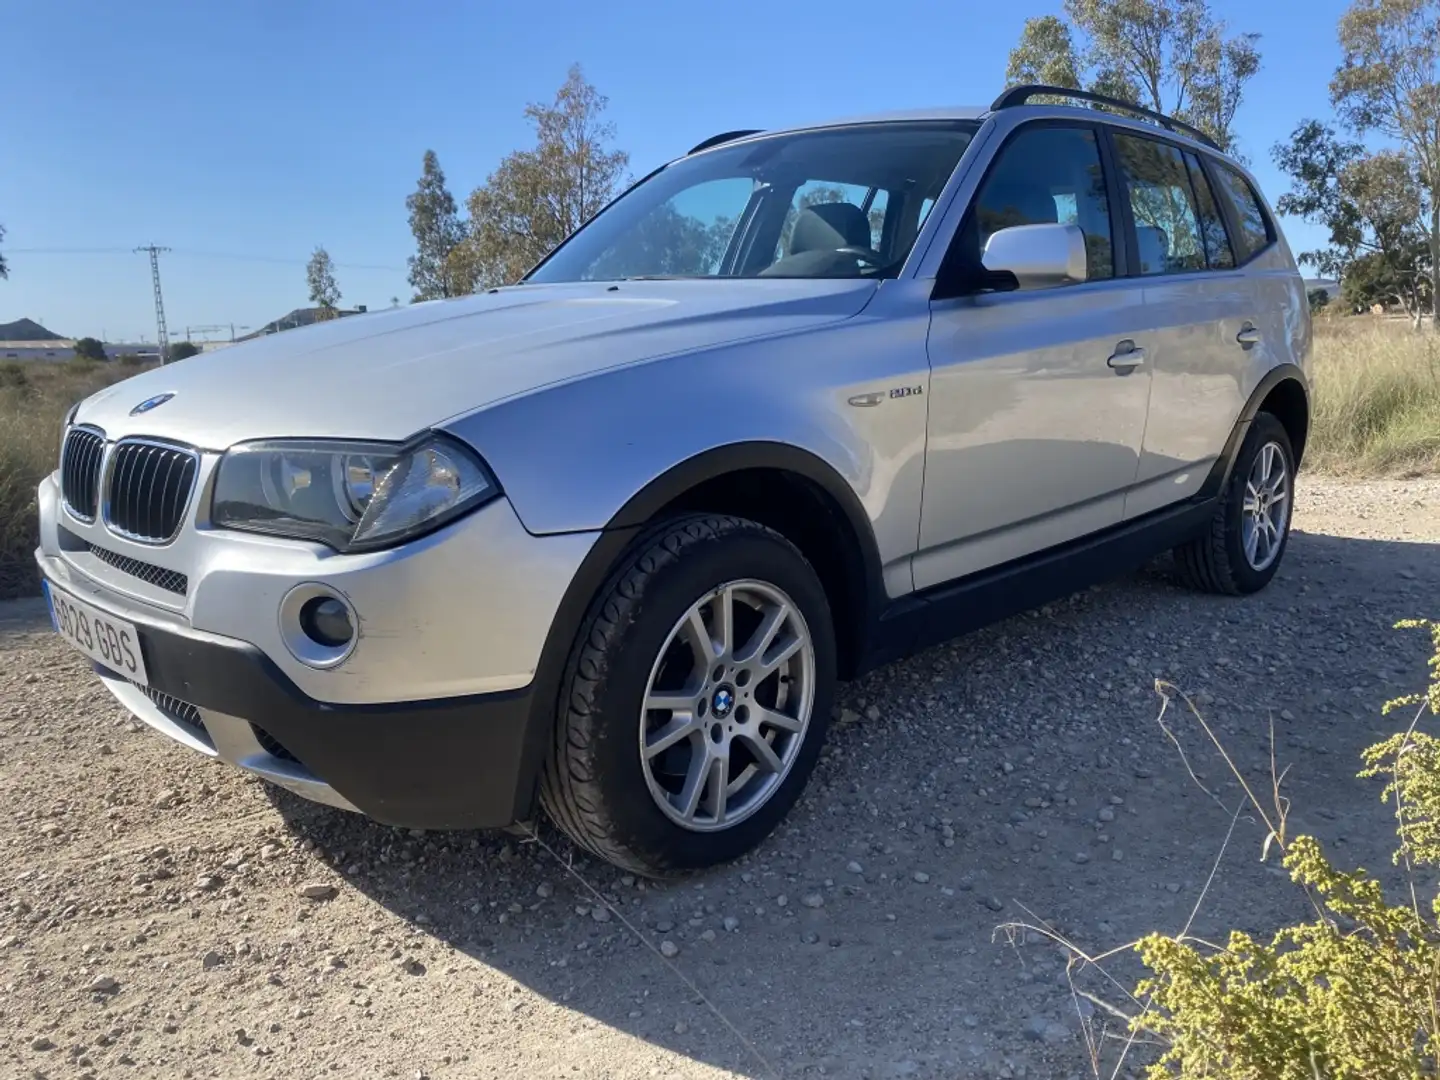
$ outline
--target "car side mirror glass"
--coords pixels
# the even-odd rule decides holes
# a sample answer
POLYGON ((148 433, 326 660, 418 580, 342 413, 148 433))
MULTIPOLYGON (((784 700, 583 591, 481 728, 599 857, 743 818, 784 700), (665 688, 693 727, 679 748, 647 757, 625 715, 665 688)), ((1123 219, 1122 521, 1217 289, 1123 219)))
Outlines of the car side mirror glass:
POLYGON ((1020 289, 1039 289, 1080 282, 1086 280, 1087 266, 1086 246, 1083 230, 1072 224, 1043 223, 1009 227, 996 231, 987 241, 982 259, 985 271, 1013 274, 1020 289))

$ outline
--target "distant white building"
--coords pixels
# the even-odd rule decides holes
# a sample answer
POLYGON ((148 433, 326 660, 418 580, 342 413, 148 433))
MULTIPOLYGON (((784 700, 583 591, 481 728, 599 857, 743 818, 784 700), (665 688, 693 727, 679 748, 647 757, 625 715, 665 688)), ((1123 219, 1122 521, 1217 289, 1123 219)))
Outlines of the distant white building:
POLYGON ((0 341, 0 361, 63 361, 71 359, 74 355, 74 340, 57 339, 45 341, 26 340, 22 341, 0 341))

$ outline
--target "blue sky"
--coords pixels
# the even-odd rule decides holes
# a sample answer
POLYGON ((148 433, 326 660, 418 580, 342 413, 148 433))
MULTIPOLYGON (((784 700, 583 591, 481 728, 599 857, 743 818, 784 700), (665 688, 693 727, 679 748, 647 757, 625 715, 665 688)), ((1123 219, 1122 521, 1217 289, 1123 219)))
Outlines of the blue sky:
MULTIPOLYGON (((403 200, 415 186, 424 149, 435 149, 460 200, 511 150, 529 142, 524 104, 551 98, 574 61, 610 100, 610 117, 638 175, 721 129, 777 126, 836 115, 922 105, 989 102, 1003 85, 1006 57, 1027 16, 1057 11, 1061 4, 831 0, 822 5, 732 0, 723 5, 633 0, 525 3, 205 3, 0 0, 0 25, 5 26, 5 106, 0 109, 0 216, 12 277, 0 285, 0 322, 31 316, 63 334, 154 339, 153 303, 147 261, 128 250, 151 241, 176 249, 161 262, 171 336, 202 324, 259 325, 305 303, 304 261, 317 243, 332 252, 345 304, 387 305, 393 295, 409 300, 404 261, 412 248, 403 200), (99 254, 30 254, 24 249, 78 249, 99 254)), ((1272 200, 1284 190, 1268 152, 1303 117, 1330 115, 1326 85, 1339 57, 1334 30, 1345 0, 1212 0, 1232 29, 1262 34, 1263 70, 1249 86, 1238 124, 1242 147, 1272 200)), ((1313 230, 1286 222, 1291 243, 1301 250, 1320 239, 1313 230)))

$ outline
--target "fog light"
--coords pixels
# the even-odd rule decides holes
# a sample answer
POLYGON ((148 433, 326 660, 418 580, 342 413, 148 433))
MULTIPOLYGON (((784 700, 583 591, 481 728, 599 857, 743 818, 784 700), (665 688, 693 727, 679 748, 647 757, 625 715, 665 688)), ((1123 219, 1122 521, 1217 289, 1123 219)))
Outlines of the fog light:
POLYGON ((354 630, 347 607, 338 598, 320 596, 309 599, 301 608, 299 619, 302 631, 314 642, 326 648, 336 649, 348 645, 354 636, 354 630))

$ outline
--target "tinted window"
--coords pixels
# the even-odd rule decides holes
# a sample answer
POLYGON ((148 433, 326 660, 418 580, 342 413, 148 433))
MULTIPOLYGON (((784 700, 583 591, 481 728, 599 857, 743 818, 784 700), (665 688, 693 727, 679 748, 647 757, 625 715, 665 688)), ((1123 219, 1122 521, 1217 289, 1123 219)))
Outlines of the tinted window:
POLYGON ((1221 187, 1234 210, 1240 233, 1235 239, 1237 249, 1243 262, 1270 244, 1274 238, 1273 230, 1257 195, 1247 181, 1231 168, 1219 162, 1214 162, 1214 171, 1221 187))
POLYGON ((1188 168, 1199 214, 1200 229, 1208 264, 1211 269, 1226 269, 1234 267, 1235 261, 1223 219, 1206 175, 1198 159, 1192 154, 1186 152, 1184 156, 1188 168))
POLYGON ((1029 224, 1056 223, 1077 225, 1085 235, 1087 252, 1087 281, 1114 277, 1112 235, 1105 181, 1095 137, 1090 128, 1035 126, 1024 129, 1004 147, 975 200, 959 242, 974 246, 968 255, 977 263, 991 235, 1003 228, 1029 224))
POLYGON ((1148 275, 1193 271, 1207 269, 1205 247, 1201 238, 1198 213, 1188 173, 1180 150, 1172 145, 1116 132, 1114 138, 1122 179, 1129 197, 1136 229, 1141 274, 1148 275))

